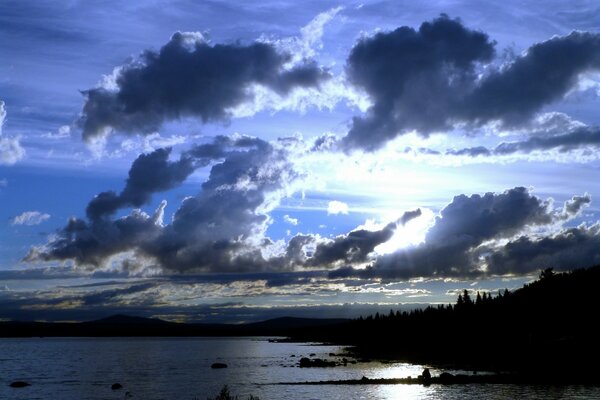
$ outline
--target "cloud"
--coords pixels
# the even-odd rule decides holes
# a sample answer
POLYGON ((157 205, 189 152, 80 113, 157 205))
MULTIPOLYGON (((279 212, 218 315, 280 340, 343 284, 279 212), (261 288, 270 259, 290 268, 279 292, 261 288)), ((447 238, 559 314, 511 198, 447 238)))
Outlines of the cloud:
MULTIPOLYGON (((352 267, 346 267, 330 272, 331 277, 339 277, 356 276, 366 278, 407 279, 415 277, 443 277, 456 276, 463 277, 476 276, 486 273, 482 270, 481 255, 490 249, 482 245, 504 239, 508 239, 528 229, 552 224, 564 219, 563 213, 552 209, 550 201, 546 201, 530 194, 525 188, 517 187, 501 193, 486 193, 485 195, 457 196, 441 211, 434 224, 427 233, 424 242, 417 246, 401 249, 391 254, 381 256, 365 269, 356 269, 352 267)), ((571 205, 584 202, 578 199, 567 203, 571 205)))
POLYGON ((343 145, 347 148, 361 148, 367 150, 375 150, 399 134, 412 130, 417 130, 424 134, 445 129, 449 126, 449 120, 454 114, 453 110, 460 102, 465 93, 473 90, 477 76, 475 70, 476 64, 491 61, 494 54, 494 45, 486 34, 466 29, 459 21, 442 16, 430 22, 423 23, 418 30, 405 26, 390 32, 381 32, 371 37, 365 37, 356 44, 348 57, 346 69, 351 82, 367 91, 374 104, 365 117, 355 117, 347 136, 343 138, 343 145))
POLYGON ((560 134, 544 136, 533 136, 523 141, 501 143, 489 154, 500 155, 507 155, 517 153, 522 153, 527 154, 536 151, 543 151, 555 149, 562 153, 568 152, 577 149, 587 146, 592 146, 596 149, 600 144, 600 127, 582 126, 560 134))
POLYGON ((294 226, 298 225, 299 222, 297 218, 293 218, 286 214, 283 218, 284 222, 288 223, 289 224, 294 226))
MULTIPOLYGON (((296 36, 272 41, 273 44, 285 50, 296 62, 301 60, 315 57, 318 51, 322 49, 323 45, 322 40, 325 26, 332 21, 344 7, 338 6, 319 14, 314 18, 305 26, 300 29, 300 36, 296 36)), ((264 38, 263 41, 269 42, 269 38, 264 38)))
POLYGON ((522 236, 515 240, 509 242, 486 258, 489 273, 494 275, 517 274, 525 274, 538 271, 547 268, 554 268, 558 270, 564 270, 589 267, 600 264, 600 225, 597 223, 589 227, 583 226, 563 230, 554 235, 541 238, 533 238, 522 236))
POLYGON ((29 226, 38 225, 50 218, 49 214, 38 212, 40 211, 27 211, 13 218, 10 225, 25 225, 29 226))
POLYGON ((125 207, 140 207, 151 199, 152 194, 170 189, 179 186, 195 169, 192 158, 184 157, 174 163, 168 160, 171 150, 167 148, 161 148, 150 153, 140 155, 131 166, 125 188, 119 195, 113 191, 102 192, 89 203, 86 210, 87 216, 92 220, 111 215, 119 209, 125 207))
POLYGON ((348 214, 349 210, 349 208, 347 204, 343 202, 335 200, 328 203, 327 212, 328 215, 347 214, 348 214))
POLYGON ((101 268, 117 255, 132 252, 123 268, 138 268, 131 260, 152 265, 165 271, 189 272, 198 271, 258 271, 282 266, 268 264, 261 251, 273 243, 264 234, 270 222, 268 212, 279 203, 279 199, 299 176, 287 159, 286 151, 260 139, 243 136, 229 137, 220 136, 208 143, 197 146, 182 154, 178 162, 167 162, 168 150, 162 150, 139 157, 132 165, 126 187, 120 195, 111 194, 105 202, 105 196, 99 196, 92 200, 88 209, 88 221, 74 218, 47 244, 31 250, 25 261, 74 260, 77 265, 101 268), (163 215, 166 202, 162 203, 152 216, 138 210, 134 210, 127 216, 112 220, 109 215, 121 206, 136 206, 148 201, 152 193, 180 182, 190 172, 189 161, 194 170, 213 162, 209 176, 196 196, 186 198, 175 213, 171 224, 163 225, 163 215))
MULTIPOLYGON (((402 27, 390 32, 383 32, 361 39, 351 51, 346 68, 349 79, 356 85, 367 91, 374 103, 365 116, 354 118, 347 136, 342 139, 342 145, 347 149, 359 148, 369 151, 375 150, 399 135, 412 131, 425 135, 449 129, 458 124, 467 124, 467 128, 498 121, 504 127, 516 127, 526 125, 544 106, 560 99, 577 85, 579 76, 586 72, 600 69, 600 34, 575 31, 566 36, 558 36, 530 47, 525 53, 499 68, 494 66, 494 44, 485 33, 469 30, 459 21, 443 15, 431 22, 422 23, 418 31, 408 27, 402 27)), ((596 134, 580 131, 569 138, 535 139, 520 146, 520 150, 542 146, 569 147, 572 141, 597 141, 596 134)), ((458 150, 458 155, 487 155, 485 147, 458 150)), ((508 151, 516 151, 509 146, 508 151)))
POLYGON ((256 42, 248 45, 234 44, 222 44, 210 45, 200 33, 178 32, 157 52, 147 50, 136 60, 115 70, 112 82, 83 92, 86 98, 80 123, 83 128, 83 137, 89 141, 103 136, 112 129, 125 132, 152 133, 158 129, 164 121, 194 116, 205 122, 224 121, 229 118, 231 109, 253 98, 253 93, 247 89, 252 85, 260 85, 281 95, 286 95, 295 88, 316 87, 323 81, 329 78, 329 74, 308 59, 286 69, 291 56, 277 51, 272 44, 256 42))
POLYGON ((340 262, 353 264, 363 262, 367 260, 367 256, 374 251, 375 247, 382 243, 387 242, 393 235, 396 228, 396 223, 390 223, 379 231, 357 230, 351 232, 346 235, 342 235, 329 242, 319 244, 316 248, 314 254, 308 261, 313 266, 325 267, 340 262))
POLYGON ((12 165, 23 159, 26 153, 25 149, 21 146, 19 137, 2 137, 2 130, 6 117, 5 103, 0 100, 0 165, 12 165))
POLYGON ((166 201, 162 203, 152 216, 146 214, 139 210, 134 210, 131 214, 116 220, 100 219, 89 222, 76 218, 71 218, 65 227, 60 230, 46 245, 32 248, 23 260, 27 262, 61 260, 72 260, 79 266, 102 266, 112 256, 135 249, 145 243, 150 242, 162 233, 160 224, 162 220, 166 201))
POLYGON ((531 46, 526 53, 507 66, 491 73, 483 79, 474 92, 470 94, 464 113, 468 119, 480 122, 499 120, 510 126, 528 122, 533 115, 545 105, 560 99, 577 84, 580 73, 600 69, 600 34, 575 31, 566 36, 556 36, 548 40, 531 46))
POLYGON ((393 236, 398 224, 404 225, 411 220, 421 216, 421 210, 417 209, 413 211, 407 211, 396 221, 390 223, 379 230, 356 229, 346 234, 338 236, 331 240, 308 235, 298 235, 292 239, 288 245, 287 256, 292 263, 313 267, 327 268, 341 264, 359 264, 367 261, 374 251, 376 247, 389 241, 393 236), (303 248, 308 245, 314 245, 314 251, 309 255, 303 248))
POLYGON ((477 157, 502 157, 516 154, 545 153, 552 151, 564 154, 578 150, 584 150, 593 151, 600 147, 600 128, 596 126, 589 126, 573 119, 562 113, 553 112, 540 115, 533 123, 526 126, 523 131, 509 132, 508 133, 527 137, 514 141, 505 141, 492 148, 488 148, 481 146, 459 149, 448 149, 445 155, 477 157))
POLYGON ((590 193, 586 193, 581 196, 574 196, 569 200, 564 203, 563 211, 562 216, 563 219, 571 219, 576 216, 580 214, 582 210, 590 205, 592 200, 590 193))
POLYGON ((405 225, 410 221, 422 215, 422 213, 421 209, 415 209, 417 210, 409 211, 405 212, 398 220, 397 223, 401 225, 405 225))

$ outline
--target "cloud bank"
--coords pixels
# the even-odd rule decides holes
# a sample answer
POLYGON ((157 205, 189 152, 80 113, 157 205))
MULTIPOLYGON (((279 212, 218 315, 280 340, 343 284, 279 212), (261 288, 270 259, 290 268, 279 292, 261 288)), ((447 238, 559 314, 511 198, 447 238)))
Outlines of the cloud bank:
MULTIPOLYGON (((514 257, 510 249, 517 246, 511 242, 504 246, 503 241, 532 230, 570 220, 579 214, 591 201, 590 195, 576 196, 566 202, 562 210, 555 210, 549 201, 531 195, 525 188, 517 187, 498 194, 488 192, 484 195, 458 196, 441 211, 434 224, 427 233, 424 242, 419 245, 399 250, 392 254, 380 256, 370 265, 362 270, 349 266, 338 269, 329 273, 331 278, 350 277, 396 279, 408 279, 418 277, 473 277, 517 272, 515 266, 502 269, 499 265, 517 265, 509 263, 514 257)), ((517 242, 530 247, 532 252, 543 243, 561 241, 558 239, 572 231, 552 237, 548 237, 538 240, 525 235, 517 242)), ((600 250, 595 249, 584 254, 579 253, 570 260, 578 259, 577 265, 592 265, 600 254, 600 250), (596 256, 589 257, 594 251, 596 256)), ((530 263, 523 264, 522 273, 542 268, 545 264, 538 264, 541 259, 533 257, 530 263)), ((596 238, 597 229, 577 228, 584 229, 587 234, 582 236, 596 238)), ((578 252, 575 247, 567 251, 578 252)))

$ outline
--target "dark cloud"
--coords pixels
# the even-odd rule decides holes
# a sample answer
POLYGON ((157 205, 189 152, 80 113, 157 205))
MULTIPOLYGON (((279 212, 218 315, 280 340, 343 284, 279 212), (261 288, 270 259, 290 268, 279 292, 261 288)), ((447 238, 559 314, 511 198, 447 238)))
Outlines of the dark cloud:
POLYGON ((159 236, 162 229, 161 224, 166 203, 164 201, 152 216, 135 209, 130 215, 115 220, 105 219, 94 220, 89 222, 81 219, 75 218, 70 219, 66 227, 59 230, 56 237, 47 244, 39 248, 32 248, 23 261, 27 262, 61 260, 73 260, 77 265, 86 266, 101 266, 109 257, 119 253, 134 250, 145 243, 150 242, 159 236))
POLYGON ((550 204, 530 194, 525 188, 518 187, 499 194, 488 193, 484 195, 456 196, 451 203, 442 210, 436 219, 434 225, 427 233, 423 244, 399 250, 392 254, 380 256, 373 264, 365 269, 357 269, 346 267, 332 272, 330 276, 334 278, 349 276, 368 278, 408 279, 414 277, 437 277, 458 276, 462 277, 480 275, 479 246, 488 241, 512 237, 526 228, 554 223, 559 216, 550 209, 550 204))
POLYGON ((191 158, 183 157, 175 162, 169 162, 170 149, 158 149, 151 153, 141 155, 132 163, 126 185, 122 192, 118 194, 112 191, 103 192, 96 196, 88 205, 86 211, 88 218, 92 220, 111 215, 119 209, 126 207, 139 207, 150 201, 152 194, 179 186, 195 169, 191 158))
POLYGON ((596 224, 590 227, 583 226, 564 230, 555 235, 538 239, 523 236, 507 244, 487 257, 488 273, 493 275, 516 274, 526 274, 550 267, 559 270, 565 270, 588 267, 600 264, 600 226, 596 224))
POLYGON ((397 223, 404 226, 405 225, 410 221, 422 215, 422 213, 421 209, 415 209, 417 210, 409 211, 405 212, 398 220, 397 223))
POLYGON ((506 142, 499 145, 493 150, 492 154, 497 155, 505 155, 517 153, 530 153, 534 151, 540 151, 556 149, 560 152, 568 152, 586 146, 592 146, 596 147, 600 146, 600 129, 597 127, 584 126, 576 128, 569 132, 550 136, 533 136, 523 141, 515 142, 506 142))
POLYGON ((571 200, 566 201, 564 205, 563 214, 567 220, 571 218, 578 215, 583 209, 583 208, 588 207, 591 203, 591 195, 586 193, 582 196, 573 196, 571 200))
MULTIPOLYGON (((365 117, 355 117, 347 136, 342 139, 342 144, 346 149, 359 148, 370 151, 376 149, 395 137, 408 131, 415 130, 424 135, 447 129, 460 122, 476 126, 496 120, 509 127, 525 125, 542 107, 561 98, 576 84, 580 74, 600 68, 600 34, 576 32, 533 45, 521 56, 499 69, 493 66, 494 44, 485 33, 468 30, 460 21, 442 16, 430 22, 423 23, 418 31, 406 26, 360 40, 352 50, 347 61, 347 72, 350 80, 369 94, 374 104, 365 117)), ((569 147, 572 141, 597 141, 596 134, 581 131, 569 138, 534 139, 515 150, 509 145, 505 151, 526 151, 531 147, 569 147)), ((485 148, 458 150, 458 155, 488 155, 485 148)))
POLYGON ((565 153, 576 150, 590 147, 597 148, 600 146, 600 128, 593 126, 588 126, 580 124, 575 124, 571 121, 570 126, 566 124, 560 127, 555 127, 548 129, 534 127, 526 139, 518 141, 508 142, 504 142, 491 149, 481 146, 461 149, 457 150, 453 149, 446 151, 446 155, 479 157, 480 156, 503 156, 515 154, 528 154, 536 151, 540 152, 552 150, 556 150, 561 153, 565 153))
POLYGON ((458 150, 449 150, 445 153, 448 155, 463 156, 469 156, 473 157, 482 156, 488 156, 492 154, 490 150, 482 146, 478 146, 476 147, 466 148, 458 150))
POLYGON ((387 242, 393 235, 396 229, 396 223, 390 223, 382 229, 378 231, 371 231, 362 229, 353 231, 345 235, 339 236, 332 241, 327 243, 322 243, 317 246, 313 256, 310 259, 310 264, 317 266, 327 266, 337 262, 341 262, 353 264, 365 261, 368 255, 373 252, 374 248, 378 245, 387 242))
POLYGON ((538 43, 529 48, 526 53, 507 66, 486 76, 467 100, 467 106, 463 111, 468 120, 483 122, 494 120, 500 120, 509 125, 527 122, 535 112, 539 111, 543 106, 561 98, 576 84, 581 73, 600 68, 600 34, 585 32, 573 32, 567 36, 555 37, 544 42, 538 43))
POLYGON ((494 54, 494 44, 486 34, 466 29, 459 21, 442 16, 430 22, 423 23, 418 30, 404 26, 391 32, 379 33, 371 37, 360 40, 351 51, 347 61, 347 74, 352 83, 366 90, 374 104, 365 117, 355 117, 348 135, 342 141, 346 148, 376 149, 403 132, 415 129, 424 134, 445 129, 456 114, 455 108, 462 102, 465 94, 473 91, 477 77, 475 64, 490 61, 494 54))
POLYGON ((89 139, 102 134, 105 129, 112 128, 120 131, 148 133, 157 130, 164 121, 189 116, 199 117, 203 122, 226 120, 230 115, 230 109, 252 98, 252 94, 248 89, 251 84, 260 84, 284 96, 295 87, 315 87, 330 75, 310 60, 286 70, 285 64, 290 61, 290 56, 279 52, 270 44, 257 42, 249 45, 233 44, 210 45, 197 34, 177 32, 158 52, 147 50, 139 58, 116 71, 116 89, 101 87, 85 91, 86 102, 84 106, 81 121, 84 138, 89 139))

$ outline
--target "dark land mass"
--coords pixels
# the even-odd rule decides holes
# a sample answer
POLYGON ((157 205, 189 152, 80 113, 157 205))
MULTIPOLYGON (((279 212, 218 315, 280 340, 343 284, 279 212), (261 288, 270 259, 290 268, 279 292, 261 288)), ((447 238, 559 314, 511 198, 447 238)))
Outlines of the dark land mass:
POLYGON ((327 329, 332 326, 341 325, 349 320, 343 319, 318 319, 283 317, 255 323, 241 324, 220 324, 182 323, 170 322, 158 319, 128 316, 124 315, 115 315, 99 320, 76 323, 69 323, 8 321, 0 322, 0 337, 144 337, 228 336, 291 336, 298 332, 304 332, 311 330, 327 329))
POLYGON ((556 274, 551 269, 543 270, 539 279, 513 292, 506 290, 493 295, 465 291, 459 296, 455 305, 442 305, 403 313, 391 311, 388 315, 375 315, 319 330, 300 329, 292 336, 292 340, 325 342, 353 346, 356 357, 376 359, 389 359, 461 369, 511 372, 509 379, 561 383, 600 383, 600 291, 600 266, 556 274))

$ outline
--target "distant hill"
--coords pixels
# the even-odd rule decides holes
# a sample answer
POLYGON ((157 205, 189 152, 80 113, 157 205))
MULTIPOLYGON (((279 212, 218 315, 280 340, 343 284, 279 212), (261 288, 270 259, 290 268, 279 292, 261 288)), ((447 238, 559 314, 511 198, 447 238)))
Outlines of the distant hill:
POLYGON ((18 337, 63 336, 67 337, 82 336, 86 337, 125 336, 290 336, 300 329, 314 330, 332 326, 349 321, 344 319, 318 319, 283 317, 260 322, 245 324, 213 324, 191 323, 191 324, 171 322, 158 319, 123 315, 114 315, 102 319, 78 323, 59 323, 8 321, 0 322, 0 337, 18 337))
POLYGON ((176 323, 154 318, 148 318, 118 314, 116 315, 110 316, 102 319, 84 322, 81 324, 90 325, 112 325, 135 326, 141 326, 139 325, 149 326, 162 325, 160 326, 169 325, 175 325, 176 323))

